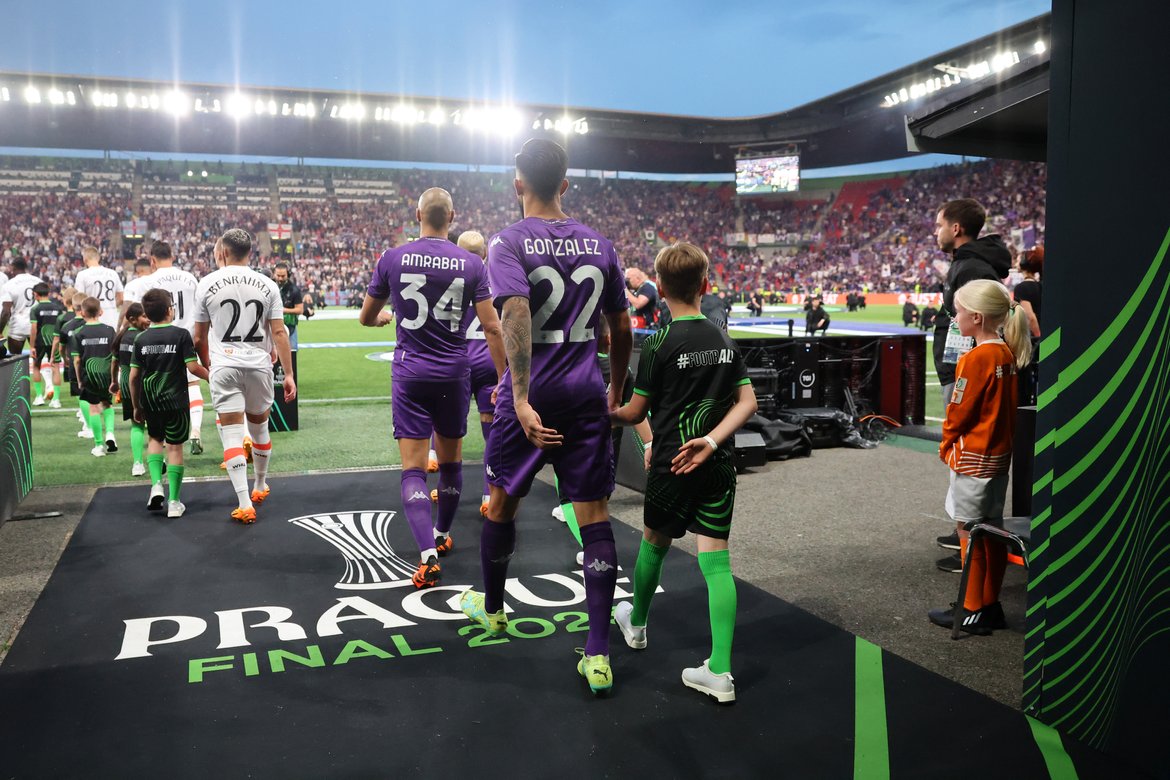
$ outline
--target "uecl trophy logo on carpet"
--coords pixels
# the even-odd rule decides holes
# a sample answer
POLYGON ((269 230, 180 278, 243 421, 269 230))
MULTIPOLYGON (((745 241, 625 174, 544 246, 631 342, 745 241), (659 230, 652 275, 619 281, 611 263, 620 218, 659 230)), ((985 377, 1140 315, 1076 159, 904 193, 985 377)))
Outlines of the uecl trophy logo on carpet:
POLYGON ((333 545, 341 554, 345 562, 345 574, 335 586, 339 589, 352 590, 376 589, 394 587, 404 579, 410 578, 417 566, 395 554, 389 540, 389 524, 397 512, 385 510, 360 510, 356 511, 308 515, 294 518, 287 521, 313 533, 333 545))

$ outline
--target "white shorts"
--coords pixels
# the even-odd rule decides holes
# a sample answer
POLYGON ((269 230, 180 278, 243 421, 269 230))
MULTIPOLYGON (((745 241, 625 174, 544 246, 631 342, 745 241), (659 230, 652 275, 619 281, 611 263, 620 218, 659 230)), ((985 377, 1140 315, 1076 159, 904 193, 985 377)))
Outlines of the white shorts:
POLYGON ((269 412, 274 402, 274 386, 273 371, 253 368, 242 368, 226 366, 218 367, 213 366, 210 371, 209 386, 214 407, 218 414, 244 412, 252 414, 263 414, 269 412))
POLYGON ((31 326, 29 323, 18 323, 10 321, 8 329, 7 337, 14 341, 26 341, 30 338, 31 326))
POLYGON ((1009 478, 1007 474, 988 478, 975 477, 950 471, 950 486, 947 494, 945 506, 947 512, 956 522, 983 521, 991 521, 998 524, 1002 522, 1009 478))

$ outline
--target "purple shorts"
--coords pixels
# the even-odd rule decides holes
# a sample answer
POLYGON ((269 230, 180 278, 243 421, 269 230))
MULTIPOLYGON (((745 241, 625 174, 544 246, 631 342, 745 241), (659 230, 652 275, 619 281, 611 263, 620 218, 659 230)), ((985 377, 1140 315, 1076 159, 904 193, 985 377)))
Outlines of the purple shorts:
POLYGON ((491 396, 496 387, 498 379, 494 365, 489 364, 486 368, 481 366, 472 366, 470 382, 470 393, 474 396, 478 410, 482 414, 494 414, 495 407, 491 400, 491 396))
POLYGON ((392 408, 393 434, 395 439, 430 439, 432 430, 445 438, 461 438, 466 435, 470 398, 468 381, 462 380, 435 382, 401 379, 394 379, 392 383, 392 408))
POLYGON ((540 450, 528 440, 520 423, 513 417, 496 416, 492 424, 486 454, 488 482, 503 489, 510 497, 523 497, 529 492, 533 479, 545 464, 552 464, 556 470, 561 494, 566 500, 582 502, 607 498, 613 492, 615 481, 615 468, 609 416, 558 420, 543 418, 544 425, 558 431, 563 437, 562 446, 548 450, 540 450))

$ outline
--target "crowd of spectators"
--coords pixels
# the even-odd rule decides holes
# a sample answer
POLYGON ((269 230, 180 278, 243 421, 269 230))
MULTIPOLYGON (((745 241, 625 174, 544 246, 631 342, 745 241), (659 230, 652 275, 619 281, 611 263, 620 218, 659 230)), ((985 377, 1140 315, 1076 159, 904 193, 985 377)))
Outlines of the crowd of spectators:
MULTIPOLYGON (((706 248, 712 257, 712 284, 731 293, 806 291, 926 291, 936 289, 940 256, 932 235, 936 206, 956 196, 972 197, 983 203, 991 216, 986 231, 1004 233, 1030 226, 1035 244, 1043 241, 1046 176, 1043 164, 988 160, 935 168, 869 183, 864 201, 735 198, 731 184, 671 182, 622 178, 573 178, 564 199, 566 211, 612 239, 625 266, 649 269, 661 245, 684 238, 706 248), (725 237, 733 233, 774 235, 779 246, 728 246, 725 237)), ((256 234, 273 221, 292 223, 292 246, 261 242, 264 255, 285 249, 301 287, 318 299, 347 302, 363 290, 371 267, 382 251, 417 236, 415 204, 419 192, 436 185, 451 191, 457 211, 455 230, 475 229, 489 236, 520 216, 510 174, 463 171, 381 170, 363 175, 391 185, 376 190, 367 201, 339 202, 333 198, 283 201, 278 214, 262 208, 207 208, 146 205, 138 216, 148 222, 151 235, 172 242, 179 264, 200 276, 210 271, 211 245, 228 226, 241 226, 256 234)), ((0 254, 30 258, 34 271, 54 285, 67 285, 80 267, 80 247, 88 242, 98 246, 116 267, 121 262, 118 221, 132 217, 129 192, 83 194, 0 195, 0 254)), ((314 173, 311 179, 339 186, 364 174, 352 170, 342 174, 314 173)), ((265 181, 262 167, 242 175, 251 183, 265 181)), ((143 177, 166 179, 146 171, 143 177)))

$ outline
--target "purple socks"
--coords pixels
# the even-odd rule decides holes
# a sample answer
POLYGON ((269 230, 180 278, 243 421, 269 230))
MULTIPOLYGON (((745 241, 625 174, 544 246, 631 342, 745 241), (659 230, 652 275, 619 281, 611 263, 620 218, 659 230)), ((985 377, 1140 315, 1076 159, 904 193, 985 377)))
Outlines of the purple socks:
POLYGON ((585 655, 609 655, 609 629, 612 605, 617 576, 617 562, 615 541, 609 520, 580 527, 584 556, 584 580, 589 621, 589 630, 585 645, 585 655))
MULTIPOLYGON (((486 519, 482 526, 480 549, 485 595, 484 610, 489 613, 496 612, 503 608, 503 596, 509 562, 515 546, 515 522, 498 523, 486 519)), ((611 584, 611 598, 613 588, 611 584)))
POLYGON ((401 478, 401 497, 407 521, 420 551, 435 547, 431 516, 431 503, 425 473, 422 469, 404 469, 401 478))
POLYGON ((438 510, 435 530, 440 533, 445 533, 449 532, 460 501, 463 482, 462 463, 439 463, 438 494, 438 510))

